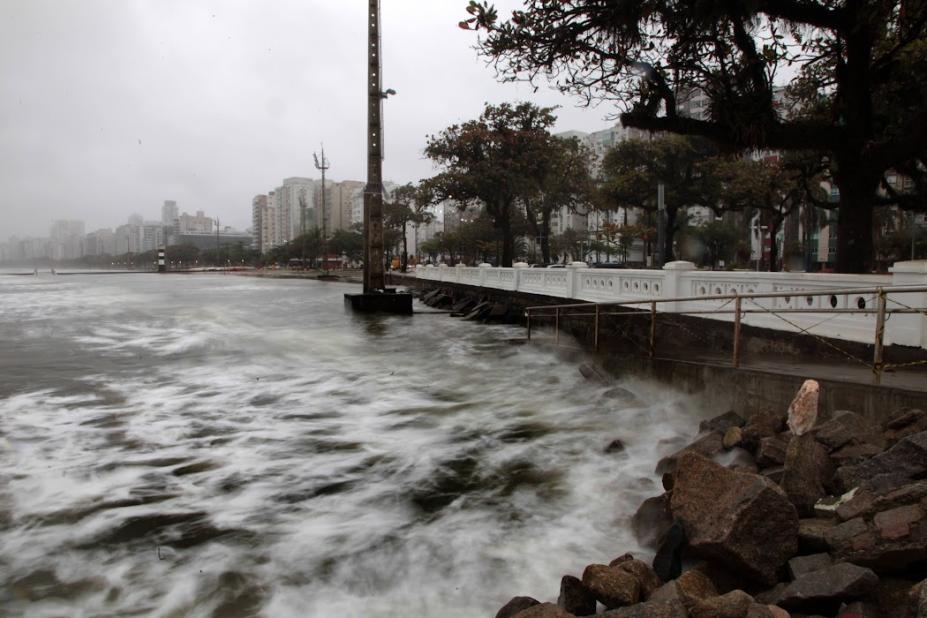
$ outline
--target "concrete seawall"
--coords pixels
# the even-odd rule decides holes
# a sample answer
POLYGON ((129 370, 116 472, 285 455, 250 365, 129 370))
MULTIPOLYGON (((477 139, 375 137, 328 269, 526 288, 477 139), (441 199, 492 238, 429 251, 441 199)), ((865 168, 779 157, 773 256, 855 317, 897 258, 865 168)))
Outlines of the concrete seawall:
MULTIPOLYGON (((649 316, 617 314, 602 317, 599 330, 599 351, 594 353, 592 320, 585 318, 561 319, 561 336, 568 335, 588 354, 593 354, 600 365, 614 374, 631 373, 651 376, 704 399, 706 404, 721 411, 731 408, 743 415, 769 408, 785 409, 804 379, 815 378, 822 384, 822 410, 826 413, 848 408, 879 422, 901 407, 927 408, 927 364, 885 373, 880 384, 874 384, 872 370, 859 360, 872 359, 872 346, 853 342, 828 340, 821 337, 745 326, 743 330, 743 360, 740 368, 734 368, 730 361, 733 335, 731 325, 713 320, 681 315, 661 315, 658 319, 654 359, 649 358, 649 316)), ((524 307, 563 304, 564 299, 467 285, 432 281, 393 274, 393 283, 424 291, 440 288, 455 299, 468 297, 512 306, 509 316, 524 324, 524 307)), ((886 350, 886 360, 897 363, 911 363, 927 358, 922 349, 890 345, 886 350)), ((539 345, 553 345, 550 327, 541 328, 533 327, 533 337, 539 345)), ((560 343, 576 346, 564 336, 560 343)))

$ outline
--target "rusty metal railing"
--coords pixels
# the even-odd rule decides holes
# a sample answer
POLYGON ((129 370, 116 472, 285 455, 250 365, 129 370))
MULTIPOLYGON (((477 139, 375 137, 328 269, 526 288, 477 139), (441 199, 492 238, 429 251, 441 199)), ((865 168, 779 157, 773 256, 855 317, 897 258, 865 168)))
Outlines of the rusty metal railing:
POLYGON ((872 370, 875 383, 879 384, 885 369, 927 365, 927 360, 889 364, 885 363, 884 356, 885 325, 887 317, 894 314, 918 314, 927 316, 927 308, 909 306, 895 298, 889 299, 890 294, 927 293, 927 287, 913 286, 884 286, 880 287, 813 290, 796 290, 782 292, 738 294, 739 293, 608 302, 590 302, 534 306, 525 308, 527 340, 532 338, 532 320, 554 319, 554 341, 559 346, 561 323, 565 318, 588 317, 593 318, 593 348, 598 352, 600 344, 600 329, 602 318, 609 315, 628 317, 635 315, 646 315, 650 316, 648 355, 652 360, 656 355, 657 315, 686 315, 691 316, 733 314, 733 339, 731 363, 734 368, 740 367, 742 359, 742 316, 752 314, 768 314, 782 320, 798 330, 798 334, 807 334, 852 360, 864 364, 872 370), (875 314, 875 331, 873 337, 873 355, 871 363, 858 358, 838 346, 828 338, 808 331, 822 322, 804 328, 783 316, 790 314, 823 314, 827 315, 856 314, 875 314), (834 307, 800 308, 773 308, 760 305, 758 299, 788 299, 799 297, 846 296, 852 295, 872 295, 876 302, 875 308, 840 308, 834 307), (656 307, 661 303, 679 303, 681 302, 727 301, 719 307, 710 309, 671 309, 658 312, 656 307), (610 307, 634 307, 648 304, 647 310, 605 311, 610 307), (744 301, 754 304, 756 308, 744 308, 744 301), (890 301, 898 307, 887 307, 890 301), (575 309, 581 312, 569 312, 575 309), (726 308, 733 303, 733 308, 726 308))

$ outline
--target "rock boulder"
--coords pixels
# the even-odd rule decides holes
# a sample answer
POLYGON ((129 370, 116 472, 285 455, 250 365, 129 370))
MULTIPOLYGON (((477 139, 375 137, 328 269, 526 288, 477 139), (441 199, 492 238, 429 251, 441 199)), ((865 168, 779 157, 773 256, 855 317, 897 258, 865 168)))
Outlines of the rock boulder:
POLYGON ((586 566, 582 578, 582 584, 597 600, 610 609, 637 604, 640 599, 640 585, 636 577, 616 567, 598 564, 586 566))
POLYGON ((680 458, 670 506, 673 515, 682 522, 689 547, 695 554, 710 560, 718 560, 730 568, 739 570, 757 582, 770 585, 776 582, 776 572, 798 549, 798 516, 794 507, 779 487, 762 476, 729 470, 697 454, 687 453, 680 458))
POLYGON ((801 575, 784 590, 777 604, 787 609, 805 612, 817 612, 833 616, 843 601, 854 600, 864 596, 876 587, 879 579, 872 570, 849 563, 843 562, 801 575))
POLYGON ((564 575, 561 581, 561 586, 557 604, 564 610, 572 614, 582 616, 595 614, 596 610, 596 600, 593 594, 588 590, 585 587, 579 579, 570 575, 564 575))
POLYGON ((530 597, 518 596, 520 597, 514 597, 499 610, 494 618, 511 618, 523 610, 539 604, 539 601, 530 597))
POLYGON ((810 431, 814 426, 817 420, 820 385, 814 380, 806 380, 801 387, 787 410, 788 417, 787 424, 793 436, 800 436, 810 431))
POLYGON ((792 437, 787 448, 780 485, 796 508, 800 516, 809 516, 814 514, 814 505, 827 494, 825 484, 829 483, 834 471, 826 450, 810 434, 792 437))

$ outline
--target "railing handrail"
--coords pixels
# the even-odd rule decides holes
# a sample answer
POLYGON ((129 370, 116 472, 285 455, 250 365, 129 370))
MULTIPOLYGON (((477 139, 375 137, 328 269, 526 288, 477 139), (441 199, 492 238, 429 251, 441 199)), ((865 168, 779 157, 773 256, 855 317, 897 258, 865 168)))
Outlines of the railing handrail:
MULTIPOLYGON (((524 310, 528 311, 539 309, 568 308, 596 305, 603 306, 613 306, 643 304, 716 300, 750 299, 769 298, 787 298, 805 296, 831 296, 857 294, 902 293, 912 293, 927 292, 927 286, 878 286, 876 287, 817 290, 798 290, 762 293, 751 293, 741 294, 737 293, 714 295, 674 297, 668 298, 655 298, 620 301, 592 301, 581 303, 529 306, 524 310)), ((687 313, 683 310, 678 313, 687 313)))
MULTIPOLYGON (((533 306, 525 308, 527 339, 531 341, 531 328, 532 312, 536 318, 555 318, 555 341, 559 343, 559 336, 561 317, 592 317, 594 321, 594 349, 599 350, 599 323, 602 316, 601 307, 649 304, 649 310, 621 312, 628 315, 650 314, 649 356, 652 360, 655 356, 657 309, 658 303, 716 300, 734 301, 732 309, 726 309, 730 302, 712 310, 697 308, 671 308, 661 314, 693 315, 716 314, 734 314, 734 336, 732 356, 732 367, 740 367, 741 353, 741 319, 743 315, 757 313, 768 313, 778 317, 795 326, 795 324, 777 314, 784 313, 814 314, 855 314, 860 313, 876 315, 873 357, 871 364, 859 359, 817 335, 812 335, 831 347, 849 356, 854 361, 861 362, 873 371, 875 384, 879 384, 884 370, 892 365, 886 365, 883 355, 886 315, 917 313, 927 315, 927 307, 911 307, 899 301, 890 301, 889 294, 921 293, 927 291, 927 286, 875 286, 877 287, 821 290, 796 290, 762 293, 741 294, 737 293, 622 301, 591 302, 533 306), (803 308, 768 308, 757 304, 758 309, 745 309, 742 305, 743 299, 781 298, 848 295, 852 294, 873 295, 877 297, 877 306, 871 309, 863 308, 859 309, 831 307, 803 308), (595 312, 570 315, 560 313, 566 308, 593 308, 595 312), (896 302, 901 308, 888 308, 888 302, 896 302), (552 315, 538 314, 543 311, 553 311, 552 315)), ((917 361, 911 364, 927 365, 927 361, 917 361)), ((808 328, 799 330, 808 334, 808 328)))

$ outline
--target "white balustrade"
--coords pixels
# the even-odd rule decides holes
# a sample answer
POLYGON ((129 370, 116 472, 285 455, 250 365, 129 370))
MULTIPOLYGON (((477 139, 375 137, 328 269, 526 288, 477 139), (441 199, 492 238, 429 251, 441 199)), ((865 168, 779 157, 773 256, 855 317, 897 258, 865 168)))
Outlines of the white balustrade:
MULTIPOLYGON (((890 275, 863 275, 753 272, 749 271, 699 271, 692 263, 680 261, 668 263, 662 270, 634 269, 592 269, 579 262, 563 268, 529 268, 522 262, 511 268, 495 268, 486 263, 474 268, 460 265, 451 268, 444 265, 416 269, 416 276, 422 279, 513 291, 564 299, 597 302, 622 302, 737 294, 741 295, 771 293, 785 294, 780 298, 742 299, 743 324, 792 332, 806 331, 812 334, 868 343, 873 342, 877 304, 877 294, 842 294, 811 296, 807 292, 898 286, 927 286, 927 260, 896 263, 890 275), (814 308, 827 309, 865 309, 866 313, 816 313, 774 312, 814 308)), ((927 348, 927 318, 922 314, 891 314, 886 324, 885 342, 927 348)), ((657 303, 657 311, 702 312, 733 310, 734 300, 707 299, 657 303)), ((898 293, 896 289, 888 297, 888 309, 927 307, 927 292, 898 293)), ((733 313, 697 314, 706 318, 733 321, 733 313)))

